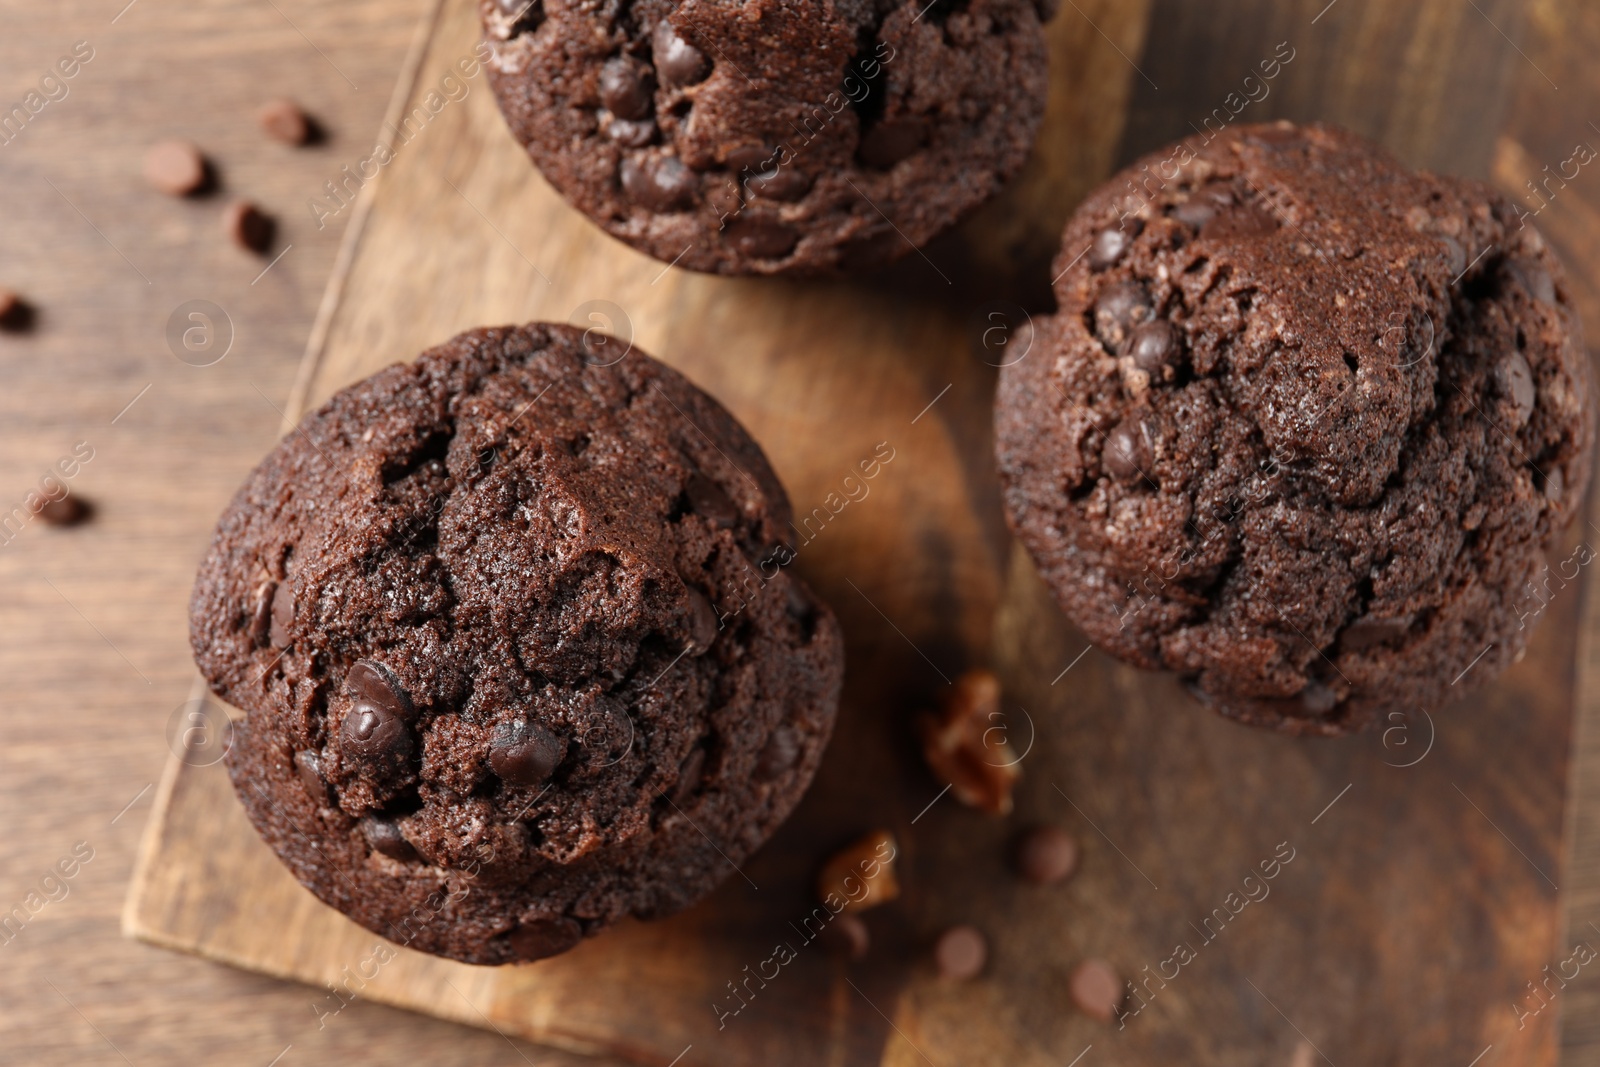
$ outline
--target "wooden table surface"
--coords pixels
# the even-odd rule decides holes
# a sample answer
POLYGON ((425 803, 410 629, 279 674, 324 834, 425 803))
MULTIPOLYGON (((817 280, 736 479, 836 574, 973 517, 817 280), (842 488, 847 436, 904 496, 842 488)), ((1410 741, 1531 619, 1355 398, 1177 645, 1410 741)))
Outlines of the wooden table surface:
MULTIPOLYGON (((33 912, 20 931, 0 933, 0 1061, 24 1063, 345 1063, 512 1064, 580 1061, 485 1033, 356 1001, 320 1030, 310 991, 122 939, 117 919, 140 831, 193 677, 185 633, 191 576, 217 511, 273 440, 350 211, 317 225, 305 206, 329 178, 367 154, 427 1, 73 0, 49 6, 2 0, 0 14, 0 103, 18 102, 79 41, 93 56, 0 152, 0 183, 8 205, 0 235, 0 285, 19 289, 39 310, 31 332, 0 335, 0 512, 9 513, 57 462, 85 441, 94 454, 71 485, 98 508, 93 523, 65 532, 32 523, 0 547, 0 760, 0 910, 33 912), (221 193, 180 202, 152 194, 138 178, 144 147, 168 133, 196 140, 218 165, 221 193), (168 318, 195 299, 224 309, 233 338, 225 359, 201 368, 174 357, 168 318), (230 195, 248 196, 280 217, 276 263, 235 250, 220 236, 220 216, 230 195), (256 105, 275 94, 300 98, 329 132, 323 144, 292 150, 263 138, 252 117, 256 105), (86 857, 68 881, 54 876, 60 861, 86 857)), ((1600 73, 1590 59, 1600 45, 1600 12, 1578 0, 1428 2, 1387 36, 1351 34, 1383 0, 1336 0, 1312 23, 1303 4, 1239 0, 1221 6, 1155 0, 1148 15, 1092 39, 1140 71, 1119 154, 1123 159, 1186 132, 1183 116, 1231 88, 1212 76, 1238 25, 1281 24, 1307 58, 1264 114, 1304 114, 1309 93, 1420 165, 1444 161, 1513 190, 1570 156, 1576 141, 1600 142, 1600 73), (1384 64, 1423 52, 1483 74, 1473 92, 1404 109, 1405 129, 1386 122, 1384 64), (1187 76, 1202 49, 1210 52, 1203 84, 1187 76), (1464 163, 1461 144, 1481 147, 1464 163)), ((1585 171, 1551 203, 1538 222, 1575 269, 1600 278, 1600 179, 1585 171)), ((1557 875, 1569 900, 1571 936, 1600 915, 1600 871, 1581 847, 1557 875)), ((1564 992, 1571 1063, 1600 1038, 1590 1015, 1600 978, 1564 992)), ((1600 329, 1600 302, 1593 284, 1577 287, 1590 333, 1600 329)), ((1583 792, 1582 754, 1595 737, 1580 718, 1576 791, 1583 792)), ((1568 817, 1569 836, 1581 842, 1597 834, 1591 820, 1568 817)), ((1087 18, 1070 0, 1059 18, 1087 18)), ((1258 56, 1239 56, 1240 78, 1258 56)))

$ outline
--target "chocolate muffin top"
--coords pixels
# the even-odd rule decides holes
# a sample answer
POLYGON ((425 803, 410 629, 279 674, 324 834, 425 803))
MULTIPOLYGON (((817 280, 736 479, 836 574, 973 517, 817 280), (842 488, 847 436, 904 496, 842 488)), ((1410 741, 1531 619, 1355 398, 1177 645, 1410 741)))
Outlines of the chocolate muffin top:
POLYGON ((1523 649, 1545 550, 1576 513, 1589 474, 1594 428, 1589 365, 1560 267, 1512 201, 1479 183, 1408 171, 1375 145, 1334 127, 1278 124, 1232 128, 1207 142, 1198 137, 1143 158, 1090 195, 1067 227, 1057 271, 1058 314, 1039 321, 1027 356, 1001 373, 996 444, 1009 519, 1068 614, 1101 647, 1135 664, 1178 671, 1201 699, 1227 716, 1296 733, 1336 734, 1366 726, 1391 710, 1414 711, 1495 675, 1523 649))
POLYGON ((992 195, 1021 166, 1041 122, 1047 88, 1047 64, 1040 23, 1053 0, 613 0, 603 3, 537 0, 479 0, 487 38, 494 50, 489 76, 509 126, 552 186, 609 233, 656 258, 696 270, 729 274, 809 273, 890 261, 920 246, 992 195))
POLYGON ((758 446, 722 407, 670 369, 612 339, 560 325, 474 330, 344 390, 278 443, 225 510, 199 573, 190 610, 193 653, 213 690, 246 713, 227 758, 236 789, 256 827, 305 886, 368 928, 414 948, 477 964, 551 956, 624 916, 658 917, 690 904, 727 876, 784 820, 813 776, 836 715, 843 647, 832 613, 786 570, 790 504, 758 446))

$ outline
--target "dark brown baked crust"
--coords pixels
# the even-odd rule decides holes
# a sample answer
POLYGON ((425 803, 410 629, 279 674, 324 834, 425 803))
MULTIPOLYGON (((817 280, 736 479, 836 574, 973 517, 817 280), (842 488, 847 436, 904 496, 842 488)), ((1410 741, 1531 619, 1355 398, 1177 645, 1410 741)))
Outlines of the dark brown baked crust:
POLYGON ((791 506, 760 449, 726 410, 679 375, 636 350, 614 363, 618 342, 587 348, 584 333, 566 325, 474 330, 344 390, 279 443, 224 512, 192 593, 191 638, 197 662, 216 693, 246 711, 227 761, 237 791, 258 830, 307 888, 369 929, 421 950, 484 965, 552 955, 624 916, 657 917, 689 905, 729 875, 785 819, 814 775, 834 720, 842 672, 842 640, 832 613, 782 568, 791 506))
POLYGON ((729 274, 811 273, 888 262, 922 245, 994 194, 1022 165, 1041 121, 1048 83, 1041 17, 1049 14, 1047 0, 618 0, 584 4, 561 0, 479 0, 486 36, 495 54, 488 64, 491 83, 513 133, 554 188, 612 235, 661 260, 699 271, 729 274))
POLYGON ((1039 323, 1028 356, 1003 371, 997 401, 997 452, 1009 519, 1069 616, 1102 648, 1137 665, 1180 672, 1202 700, 1230 717, 1295 733, 1337 734, 1365 727, 1392 711, 1433 710, 1447 695, 1493 677, 1523 650, 1545 551, 1574 516, 1589 475, 1594 431, 1590 366, 1556 258, 1510 200, 1479 183, 1408 171, 1373 144, 1333 127, 1278 124, 1231 129, 1147 156, 1091 194, 1066 228, 1055 287, 1060 311, 1039 323))

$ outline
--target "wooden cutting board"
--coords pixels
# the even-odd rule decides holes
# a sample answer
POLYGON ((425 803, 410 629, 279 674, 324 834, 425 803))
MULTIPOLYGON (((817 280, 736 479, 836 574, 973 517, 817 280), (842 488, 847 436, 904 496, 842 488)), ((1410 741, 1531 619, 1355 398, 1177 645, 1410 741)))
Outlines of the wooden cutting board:
MULTIPOLYGON (((481 75, 451 95, 441 80, 478 40, 471 0, 444 0, 421 31, 381 141, 417 106, 430 116, 363 189, 288 411, 293 419, 347 384, 472 325, 563 319, 619 331, 720 398, 762 442, 802 515, 821 505, 862 458, 886 443, 894 456, 869 488, 800 546, 799 569, 834 606, 847 633, 849 669, 839 727, 816 785, 779 835, 703 904, 663 923, 630 923, 555 960, 495 970, 399 951, 380 965, 379 941, 301 890, 251 831, 217 760, 217 732, 180 731, 126 906, 130 935, 311 985, 309 1027, 356 995, 559 1046, 650 1064, 1197 1064, 1553 1064, 1561 1008, 1587 994, 1579 981, 1544 1008, 1528 989, 1572 955, 1561 909, 1563 815, 1578 663, 1588 673, 1594 632, 1576 584, 1553 597, 1525 661, 1463 702, 1417 713, 1378 736, 1302 742, 1236 727, 1197 708, 1171 679, 1136 672, 1087 647, 1006 537, 992 470, 989 410, 997 359, 983 331, 1048 308, 1049 259, 1072 206, 1118 163, 1188 131, 1285 41, 1296 57, 1242 120, 1327 117, 1379 138, 1411 163, 1494 178, 1510 189, 1567 155, 1595 87, 1582 62, 1600 35, 1577 1, 1537 3, 1532 19, 1511 0, 1376 2, 1069 0, 1050 28, 1052 95, 1041 143, 1021 179, 960 229, 881 276, 839 283, 710 278, 666 268, 610 240, 559 201, 507 134, 481 75), (1004 677, 1011 742, 1027 750, 1014 816, 998 821, 959 807, 921 767, 912 722, 962 668, 992 664, 1004 677), (867 960, 845 966, 799 933, 816 867, 834 848, 877 826, 900 838, 905 896, 866 917, 875 943, 867 960), (1064 887, 1025 887, 1008 873, 1007 853, 1020 828, 1045 820, 1066 826, 1082 844, 1082 871, 1064 887), (1071 1008, 1066 977, 1086 957, 1104 957, 1141 986, 1124 1026, 1098 1024, 1071 1008), (939 980, 927 959, 932 938, 957 921, 982 927, 993 949, 985 975, 964 985, 939 980), (743 984, 782 943, 797 955, 764 985, 743 984), (1567 81, 1552 106, 1547 66, 1567 81), (1267 863, 1276 878, 1244 882, 1267 863)), ((1593 323, 1600 244, 1556 234, 1593 323)), ((1550 218, 1592 225, 1594 201, 1575 191, 1550 218)))

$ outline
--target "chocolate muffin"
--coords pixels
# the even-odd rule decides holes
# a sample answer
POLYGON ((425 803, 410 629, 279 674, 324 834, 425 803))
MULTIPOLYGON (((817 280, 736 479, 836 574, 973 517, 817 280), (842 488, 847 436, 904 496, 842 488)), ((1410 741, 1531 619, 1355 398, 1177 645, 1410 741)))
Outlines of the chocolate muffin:
POLYGON ((479 0, 491 58, 489 76, 511 130, 553 187, 608 232, 653 257, 695 270, 728 274, 814 273, 889 261, 921 246, 992 195, 1022 165, 1043 117, 1048 68, 1041 27, 1055 0, 633 0, 595 5, 548 0, 479 0))
POLYGON ((367 928, 412 948, 482 965, 550 957, 627 915, 655 918, 688 906, 732 873, 785 819, 814 775, 835 716, 842 672, 842 639, 832 613, 787 569, 791 505, 760 449, 725 409, 673 371, 637 351, 615 360, 620 344, 565 325, 475 330, 344 390, 279 443, 224 511, 192 594, 191 638, 196 661, 215 692, 244 711, 226 762, 254 826, 305 886, 367 928))
POLYGON ((1595 431, 1589 367, 1572 301, 1555 258, 1512 200, 1479 183, 1409 171, 1373 144, 1334 127, 1279 124, 1243 127, 1181 143, 1140 160, 1089 196, 1066 228, 1055 287, 1059 312, 1038 322, 1028 355, 1002 372, 997 402, 997 450, 1008 518, 1066 612, 1102 649, 1139 666, 1177 671, 1200 699, 1228 717, 1293 733, 1334 735, 1362 728, 1395 711, 1414 713, 1493 676, 1520 655, 1543 600, 1534 598, 1545 552, 1578 511, 1595 431))

